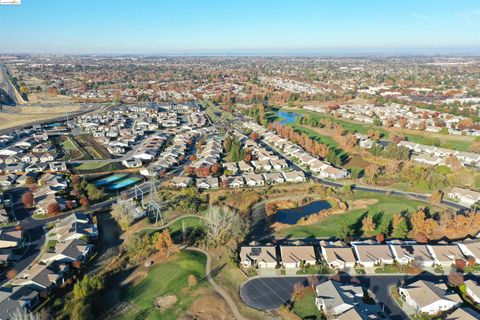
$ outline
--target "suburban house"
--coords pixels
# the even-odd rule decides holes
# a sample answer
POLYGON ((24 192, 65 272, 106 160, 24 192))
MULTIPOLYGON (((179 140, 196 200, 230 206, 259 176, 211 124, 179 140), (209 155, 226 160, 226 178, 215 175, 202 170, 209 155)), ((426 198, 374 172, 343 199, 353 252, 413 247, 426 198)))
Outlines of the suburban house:
POLYGON ((358 262, 365 267, 373 267, 377 265, 388 264, 393 264, 394 260, 394 257, 388 245, 380 244, 356 243, 352 243, 353 249, 358 262))
POLYGON ((57 262, 52 262, 48 264, 37 263, 33 265, 28 269, 11 281, 14 286, 29 286, 34 288, 38 290, 47 290, 53 287, 55 287, 63 283, 64 279, 64 275, 68 272, 68 266, 57 262))
POLYGON ((262 175, 260 174, 251 173, 246 175, 245 174, 244 178, 247 186, 255 187, 256 186, 262 186, 266 183, 265 182, 262 175))
POLYGON ((436 264, 442 265, 447 267, 455 263, 455 260, 459 259, 466 260, 466 257, 460 249, 458 245, 454 244, 433 244, 428 246, 429 250, 434 259, 436 264))
POLYGON ((136 158, 130 158, 123 160, 122 163, 125 167, 130 168, 138 168, 142 166, 142 162, 140 159, 136 158))
POLYGON ((461 242, 457 242, 457 244, 465 256, 475 258, 475 262, 480 265, 480 241, 478 240, 467 239, 461 242))
POLYGON ((480 304, 480 286, 478 282, 471 280, 466 280, 464 283, 466 291, 466 292, 473 301, 478 304, 479 302, 480 304))
POLYGON ((253 173, 254 169, 251 165, 246 162, 247 161, 241 160, 243 161, 238 162, 238 166, 239 170, 243 173, 253 173))
POLYGON ((393 241, 389 244, 396 261, 401 264, 417 263, 421 267, 430 267, 435 264, 435 260, 428 249, 427 245, 423 244, 416 244, 415 242, 411 242, 399 243, 393 241))
POLYGON ((22 244, 23 235, 23 231, 21 230, 17 230, 13 227, 9 227, 11 228, 4 228, 0 229, 0 249, 13 248, 17 247, 22 244))
POLYGON ((341 315, 354 308, 356 305, 361 303, 364 295, 362 287, 355 285, 341 283, 336 281, 329 280, 316 286, 315 290, 316 294, 315 304, 320 311, 337 316, 341 315))
POLYGON ((235 175, 239 172, 239 168, 237 164, 233 162, 226 162, 222 164, 222 165, 225 171, 226 171, 231 175, 235 175))
POLYGON ((295 171, 282 172, 283 175, 286 181, 286 182, 293 183, 300 183, 306 181, 306 178, 303 172, 304 171, 300 171, 294 170, 295 171))
POLYGON ((245 184, 244 180, 242 176, 221 176, 222 184, 223 185, 229 188, 240 188, 244 186, 245 184))
POLYGON ((57 261, 63 263, 67 263, 75 261, 84 261, 88 256, 93 249, 93 245, 89 244, 84 241, 80 239, 73 239, 63 242, 57 242, 54 248, 49 249, 49 250, 41 256, 41 261, 46 264, 53 261, 57 261))
POLYGON ((193 178, 189 177, 179 176, 174 176, 171 181, 171 185, 176 188, 185 188, 193 185, 193 178))
POLYGON ((315 265, 317 260, 314 247, 312 246, 280 246, 280 250, 282 263, 285 268, 298 268, 309 265, 315 265))
POLYGON ((219 188, 219 185, 218 178, 214 177, 206 177, 204 178, 197 178, 196 184, 198 189, 215 189, 219 188))
POLYGON ((329 266, 340 270, 348 268, 353 268, 356 263, 356 259, 353 252, 352 248, 343 243, 339 242, 333 242, 327 243, 322 240, 321 247, 321 252, 323 259, 327 262, 329 266))
POLYGON ((58 171, 66 171, 67 169, 67 167, 66 162, 62 162, 56 161, 58 162, 50 162, 49 164, 50 170, 55 172, 58 171))
POLYGON ((31 310, 39 304, 40 300, 40 292, 26 286, 4 286, 0 288, 0 319, 8 319, 12 313, 19 309, 27 309, 31 310))
POLYGON ((480 319, 480 314, 472 309, 467 307, 460 307, 448 315, 446 316, 445 320, 476 320, 480 319))
POLYGON ((480 201, 480 192, 472 191, 472 190, 455 187, 448 193, 447 192, 447 197, 454 199, 458 201, 462 204, 466 205, 470 207, 471 206, 479 201, 480 201))
POLYGON ((275 246, 252 246, 250 247, 241 247, 240 252, 240 265, 246 268, 258 266, 256 267, 260 268, 274 268, 278 265, 279 261, 277 255, 275 246))
POLYGON ((84 214, 78 213, 70 215, 60 221, 51 231, 57 241, 68 241, 68 240, 85 238, 90 239, 96 239, 98 236, 98 229, 96 224, 92 222, 91 216, 84 214))
POLYGON ((269 172, 267 173, 263 173, 263 176, 266 183, 270 185, 276 184, 280 184, 285 182, 284 176, 283 176, 281 172, 269 172))
POLYGON ((455 293, 449 290, 447 286, 443 283, 438 284, 423 280, 419 280, 415 282, 400 288, 399 287, 399 292, 402 298, 411 306, 415 308, 419 312, 434 315, 451 309, 459 305, 462 301, 460 297, 455 293))

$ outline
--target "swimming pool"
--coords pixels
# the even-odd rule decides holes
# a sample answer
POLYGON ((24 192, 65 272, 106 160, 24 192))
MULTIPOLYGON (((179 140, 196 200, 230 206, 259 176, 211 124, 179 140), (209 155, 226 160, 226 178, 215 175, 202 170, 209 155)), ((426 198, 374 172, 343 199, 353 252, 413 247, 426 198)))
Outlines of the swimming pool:
POLYGON ((128 175, 126 174, 115 174, 99 180, 95 182, 95 186, 97 187, 104 186, 111 183, 122 179, 126 177, 128 175))
POLYGON ((130 177, 125 179, 124 179, 117 182, 107 188, 107 189, 111 190, 115 190, 130 186, 139 182, 140 181, 144 180, 143 179, 139 177, 130 177))

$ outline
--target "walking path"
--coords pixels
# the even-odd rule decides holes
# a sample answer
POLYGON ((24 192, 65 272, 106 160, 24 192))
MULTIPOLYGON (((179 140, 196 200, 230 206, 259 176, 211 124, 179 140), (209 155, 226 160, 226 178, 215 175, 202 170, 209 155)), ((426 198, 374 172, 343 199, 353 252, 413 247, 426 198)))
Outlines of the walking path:
POLYGON ((235 303, 228 293, 215 282, 211 275, 211 257, 209 253, 199 248, 195 247, 188 247, 185 249, 199 252, 204 254, 207 258, 206 265, 206 272, 207 278, 209 282, 213 288, 226 302, 232 311, 234 315, 237 320, 248 320, 242 316, 237 307, 235 303))

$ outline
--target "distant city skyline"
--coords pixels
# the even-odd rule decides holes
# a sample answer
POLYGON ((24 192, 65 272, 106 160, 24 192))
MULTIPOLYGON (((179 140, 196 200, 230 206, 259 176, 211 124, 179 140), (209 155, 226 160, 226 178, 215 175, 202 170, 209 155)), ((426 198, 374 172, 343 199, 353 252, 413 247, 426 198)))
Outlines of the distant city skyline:
POLYGON ((177 1, 70 0, 66 1, 54 0, 45 1, 23 0, 20 6, 0 6, 0 53, 114 54, 197 55, 335 55, 378 54, 480 54, 480 2, 469 0, 410 0, 398 1, 364 0, 323 1, 305 0, 257 0, 227 1, 213 0, 197 1, 193 0, 177 1))

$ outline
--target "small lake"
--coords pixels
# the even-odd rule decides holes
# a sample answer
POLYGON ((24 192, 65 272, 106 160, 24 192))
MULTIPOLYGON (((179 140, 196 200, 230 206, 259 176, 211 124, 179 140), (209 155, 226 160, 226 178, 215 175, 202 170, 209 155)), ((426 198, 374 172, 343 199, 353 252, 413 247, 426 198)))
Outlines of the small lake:
POLYGON ((303 115, 294 112, 286 111, 278 111, 277 114, 279 121, 280 124, 283 125, 295 122, 297 118, 301 118, 302 116, 303 115))
POLYGON ((300 207, 290 209, 278 210, 275 215, 275 221, 286 224, 291 224, 291 225, 295 224, 302 218, 319 212, 320 211, 325 210, 331 208, 331 206, 329 202, 322 200, 320 201, 314 201, 307 205, 300 207))

